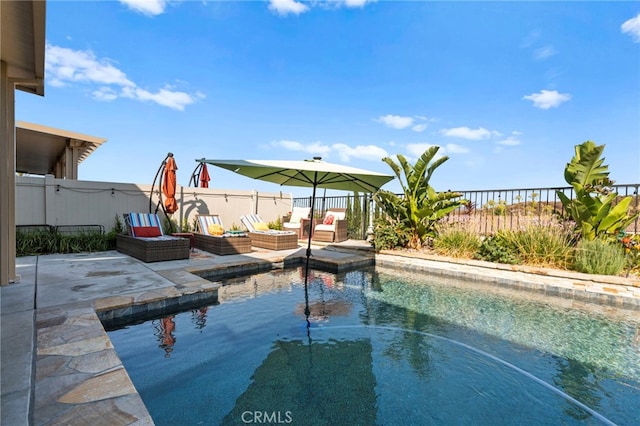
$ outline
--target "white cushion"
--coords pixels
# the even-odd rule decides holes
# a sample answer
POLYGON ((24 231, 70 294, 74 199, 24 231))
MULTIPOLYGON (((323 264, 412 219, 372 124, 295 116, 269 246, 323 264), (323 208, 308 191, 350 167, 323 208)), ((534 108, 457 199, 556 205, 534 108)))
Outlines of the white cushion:
POLYGON ((289 221, 288 223, 294 223, 299 224, 302 218, 306 218, 309 216, 310 212, 310 208, 306 207, 294 207, 289 221))
POLYGON ((326 213, 325 217, 332 215, 334 218, 334 220, 341 220, 345 219, 346 213, 347 212, 342 211, 338 212, 330 211, 330 210, 326 213))
POLYGON ((319 224, 315 226, 315 231, 330 231, 335 232, 335 225, 331 225, 319 224))

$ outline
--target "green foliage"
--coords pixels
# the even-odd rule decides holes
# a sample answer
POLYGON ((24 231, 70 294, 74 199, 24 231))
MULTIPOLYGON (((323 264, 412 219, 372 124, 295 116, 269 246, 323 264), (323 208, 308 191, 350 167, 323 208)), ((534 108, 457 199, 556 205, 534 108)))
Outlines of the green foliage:
POLYGON ((597 146, 591 140, 575 146, 575 154, 570 163, 566 164, 564 175, 566 181, 573 186, 575 193, 575 199, 570 199, 560 191, 556 192, 570 218, 575 222, 576 230, 583 239, 591 240, 601 237, 614 238, 619 230, 623 230, 634 221, 638 213, 631 215, 627 212, 632 201, 632 196, 624 197, 614 207, 613 203, 618 195, 611 188, 614 182, 609 179, 608 165, 603 165, 604 160, 601 156, 604 150, 604 145, 597 146))
POLYGON ((351 195, 347 197, 346 217, 347 221, 347 230, 349 239, 362 239, 362 217, 363 213, 361 205, 361 196, 358 192, 354 192, 353 197, 353 203, 351 195))
POLYGON ((573 248, 572 244, 571 233, 557 226, 531 225, 522 230, 516 231, 505 230, 500 232, 499 234, 509 247, 516 253, 518 258, 523 264, 541 266, 555 267, 563 269, 569 267, 572 261, 573 248))
POLYGON ((438 227, 438 234, 433 243, 433 249, 438 254, 459 258, 473 258, 479 250, 481 243, 479 236, 474 232, 462 226, 449 225, 438 227))
POLYGON ((36 231, 32 232, 16 232, 16 256, 22 256, 59 253, 71 253, 105 251, 112 248, 112 239, 115 246, 115 231, 111 231, 109 234, 105 235, 99 232, 94 232, 75 234, 63 234, 55 232, 45 231, 36 231))
POLYGON ((452 192, 437 192, 428 184, 434 171, 449 158, 445 156, 435 159, 439 146, 433 146, 426 150, 419 158, 414 165, 409 164, 405 157, 399 153, 397 157, 399 164, 395 163, 393 159, 386 157, 382 160, 389 165, 400 182, 403 192, 403 198, 389 191, 381 190, 375 194, 376 202, 393 222, 396 222, 409 232, 410 237, 407 246, 414 249, 420 249, 427 239, 436 235, 435 224, 442 218, 457 208, 465 205, 465 200, 460 200, 461 194, 452 192))
POLYGON ((383 218, 375 219, 374 234, 371 240, 371 244, 375 249, 376 251, 385 250, 389 250, 406 246, 409 240, 410 236, 407 232, 407 230, 397 223, 393 224, 389 221, 383 218))
POLYGON ((516 264, 520 262, 516 252, 502 236, 498 234, 498 235, 486 237, 481 244, 476 255, 476 259, 492 262, 508 264, 516 264))
POLYGON ((599 238, 592 240, 581 240, 576 249, 574 268, 578 271, 593 274, 616 275, 622 272, 626 263, 623 247, 617 244, 611 243, 599 238))
POLYGON ((117 234, 121 234, 126 233, 124 225, 118 214, 116 214, 114 220, 114 227, 112 231, 116 233, 117 234))
POLYGON ((268 222, 267 226, 268 226, 269 229, 276 230, 282 230, 283 228, 282 221, 280 217, 279 217, 274 221, 268 222))

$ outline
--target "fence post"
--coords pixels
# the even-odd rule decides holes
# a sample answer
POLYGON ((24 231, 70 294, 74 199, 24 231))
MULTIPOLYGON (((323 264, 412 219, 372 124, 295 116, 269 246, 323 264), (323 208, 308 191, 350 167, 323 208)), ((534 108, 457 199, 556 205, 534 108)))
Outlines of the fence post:
POLYGON ((368 224, 366 234, 366 241, 370 242, 373 238, 374 233, 373 220, 373 213, 374 209, 373 206, 374 202, 373 198, 373 194, 369 194, 368 198, 368 202, 364 204, 366 204, 368 209, 368 218, 367 222, 368 224))
POLYGON ((54 175, 48 174, 45 175, 44 198, 44 202, 45 224, 53 226, 57 225, 55 210, 55 206, 56 204, 55 199, 57 186, 54 183, 54 175))

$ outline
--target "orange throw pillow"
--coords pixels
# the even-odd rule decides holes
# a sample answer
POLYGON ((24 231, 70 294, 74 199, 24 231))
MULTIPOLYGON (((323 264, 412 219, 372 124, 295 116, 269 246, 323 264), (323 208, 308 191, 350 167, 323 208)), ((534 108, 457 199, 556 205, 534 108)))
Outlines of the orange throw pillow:
POLYGON ((334 216, 332 215, 327 215, 324 220, 323 223, 323 224, 328 225, 332 225, 334 221, 334 216))
POLYGON ((152 227, 133 227, 133 231, 135 236, 138 237, 158 237, 162 235, 159 228, 151 226, 152 227))

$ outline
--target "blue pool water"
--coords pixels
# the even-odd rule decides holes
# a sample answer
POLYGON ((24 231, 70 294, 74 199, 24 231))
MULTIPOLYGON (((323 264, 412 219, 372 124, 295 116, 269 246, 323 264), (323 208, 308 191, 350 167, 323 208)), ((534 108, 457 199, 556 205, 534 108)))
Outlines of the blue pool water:
POLYGON ((310 322, 305 321, 304 289, 301 269, 278 271, 224 281, 219 304, 109 331, 112 342, 157 425, 280 424, 311 425, 444 425, 601 424, 640 425, 640 313, 474 283, 422 277, 400 271, 370 268, 338 275, 314 270, 309 285, 310 322))

